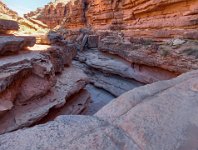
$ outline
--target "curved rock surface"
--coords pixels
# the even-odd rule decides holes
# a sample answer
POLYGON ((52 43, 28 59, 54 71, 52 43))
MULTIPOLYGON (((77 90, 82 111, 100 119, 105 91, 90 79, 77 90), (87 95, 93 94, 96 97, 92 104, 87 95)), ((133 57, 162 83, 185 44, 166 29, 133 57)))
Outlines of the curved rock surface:
POLYGON ((43 149, 65 150, 78 149, 85 150, 89 149, 96 150, 107 150, 124 149, 137 150, 138 148, 131 139, 118 128, 113 126, 108 123, 98 119, 95 117, 87 116, 61 116, 54 121, 47 124, 34 127, 30 129, 20 130, 19 131, 0 136, 0 149, 5 150, 12 149, 14 148, 15 150, 38 149, 45 150, 43 149))
POLYGON ((137 88, 124 94, 111 102, 92 117, 90 116, 63 116, 58 118, 54 121, 28 129, 20 130, 0 136, 0 147, 2 150, 7 149, 42 149, 40 150, 49 149, 80 149, 84 150, 89 149, 104 150, 108 149, 111 150, 120 149, 131 150, 135 149, 156 150, 168 150, 173 149, 175 150, 188 149, 192 150, 198 148, 197 140, 198 123, 197 111, 198 109, 198 81, 197 79, 198 71, 194 71, 180 76, 175 79, 155 83, 143 87, 137 88))
POLYGON ((194 71, 180 76, 178 78, 167 81, 162 81, 149 85, 143 87, 137 88, 124 94, 110 103, 99 111, 96 116, 113 124, 122 129, 139 145, 141 149, 153 150, 184 149, 194 149, 198 148, 198 142, 197 144, 198 136, 197 132, 198 130, 198 118, 197 114, 198 102, 198 71, 194 71))

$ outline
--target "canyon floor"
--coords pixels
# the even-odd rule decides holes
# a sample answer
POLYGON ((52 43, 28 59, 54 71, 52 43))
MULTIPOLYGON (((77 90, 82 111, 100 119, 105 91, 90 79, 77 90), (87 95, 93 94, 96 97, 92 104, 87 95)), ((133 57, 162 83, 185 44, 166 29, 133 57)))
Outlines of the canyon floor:
POLYGON ((198 149, 198 35, 198 10, 198 1, 182 1, 178 0, 172 1, 156 1, 152 0, 146 1, 137 0, 137 2, 125 1, 110 1, 76 0, 72 1, 56 0, 43 8, 26 14, 25 18, 20 17, 1 2, 0 3, 0 24, 0 150, 194 150, 198 149))

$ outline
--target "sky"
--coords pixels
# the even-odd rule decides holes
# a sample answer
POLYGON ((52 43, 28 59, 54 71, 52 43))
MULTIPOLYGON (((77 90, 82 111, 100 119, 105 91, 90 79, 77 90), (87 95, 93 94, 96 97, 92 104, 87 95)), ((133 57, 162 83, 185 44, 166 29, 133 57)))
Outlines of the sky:
POLYGON ((50 2, 52 0, 2 0, 8 7, 9 8, 15 11, 21 16, 26 13, 37 9, 38 7, 42 7, 46 4, 50 2))

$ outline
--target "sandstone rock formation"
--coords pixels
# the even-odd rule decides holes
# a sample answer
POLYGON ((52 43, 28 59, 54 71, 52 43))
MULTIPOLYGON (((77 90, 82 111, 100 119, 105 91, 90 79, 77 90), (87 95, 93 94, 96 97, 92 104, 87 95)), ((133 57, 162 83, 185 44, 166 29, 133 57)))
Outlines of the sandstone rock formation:
MULTIPOLYGON (((20 35, 38 33, 44 33, 48 31, 48 27, 45 24, 38 20, 30 19, 28 20, 24 18, 19 16, 16 12, 10 9, 2 2, 0 2, 0 19, 12 20, 18 22, 17 26, 20 26, 20 30, 19 27, 16 27, 16 23, 14 30, 18 30, 17 33, 18 34, 20 35)), ((11 24, 8 24, 7 25, 8 27, 6 28, 9 28, 11 24)), ((4 32, 8 32, 8 30, 4 30, 4 32)), ((13 23, 10 21, 8 22, 13 24, 13 23)), ((12 27, 13 29, 13 25, 12 27)), ((0 32, 2 32, 1 30, 0 32)))
POLYGON ((12 18, 17 18, 18 16, 17 12, 14 11, 10 9, 1 1, 0 2, 0 17, 3 16, 4 18, 4 15, 9 16, 12 18))
POLYGON ((80 149, 84 150, 89 149, 106 150, 123 149, 130 150, 143 149, 147 150, 190 149, 196 149, 198 146, 196 141, 198 140, 197 132, 198 124, 197 120, 198 98, 198 79, 197 81, 198 71, 193 71, 168 81, 162 81, 129 91, 116 99, 102 109, 94 116, 62 116, 51 122, 28 129, 20 130, 0 136, 0 147, 2 150, 7 149, 14 149, 18 150, 33 149, 80 149))
MULTIPOLYGON (((38 121, 47 115, 52 108, 59 108, 68 105, 66 100, 75 94, 79 93, 82 88, 87 84, 88 80, 85 74, 80 70, 70 66, 72 60, 76 53, 75 49, 71 49, 66 46, 34 45, 36 41, 34 37, 1 35, 0 40, 0 53, 4 56, 0 58, 1 82, 0 83, 0 116, 1 114, 0 123, 0 134, 12 131, 20 128, 29 126, 38 121), (35 46, 29 49, 28 46, 35 46)), ((75 108, 81 103, 80 109, 83 111, 89 104, 90 98, 86 97, 82 103, 81 99, 75 98, 73 103, 73 107, 68 108, 67 114, 77 114, 82 112, 75 108)), ((5 30, 2 25, 1 31, 5 30)), ((13 21, 9 22, 13 24, 13 21)))
POLYGON ((156 1, 152 0, 142 0, 134 1, 124 0, 120 1, 116 0, 107 1, 97 0, 99 1, 91 0, 77 0, 67 1, 69 0, 61 1, 55 1, 55 2, 45 6, 45 8, 30 13, 25 16, 28 17, 32 17, 42 21, 52 28, 58 25, 62 25, 66 28, 81 28, 86 26, 90 26, 96 29, 110 29, 119 31, 122 30, 125 35, 130 36, 135 36, 152 37, 159 38, 178 37, 182 37, 196 39, 198 34, 197 31, 197 9, 198 4, 197 0, 192 1, 174 0, 165 1, 163 0, 156 1))
POLYGON ((19 25, 14 21, 9 20, 5 20, 1 19, 0 22, 0 33, 5 33, 11 31, 13 31, 14 29, 14 31, 19 29, 19 25))
POLYGON ((51 28, 53 28, 60 24, 64 21, 67 25, 64 26, 77 27, 84 27, 85 25, 86 20, 85 19, 85 11, 84 13, 85 5, 85 0, 72 1, 68 0, 57 0, 53 3, 51 2, 42 9, 38 9, 34 12, 30 12, 30 13, 25 15, 26 18, 31 18, 42 21, 43 22, 49 26, 51 28))
POLYGON ((0 149, 14 149, 18 150, 35 149, 66 149, 71 150, 75 149, 112 150, 193 150, 198 148, 198 118, 197 114, 198 106, 198 30, 198 0, 105 0, 56 0, 43 7, 25 15, 26 19, 22 18, 20 25, 32 27, 37 31, 36 25, 40 28, 51 28, 51 31, 44 34, 35 33, 35 37, 6 35, 9 30, 18 30, 17 22, 0 20, 0 52, 1 56, 0 61, 0 149), (93 115, 91 116, 74 116, 77 114, 93 115), (35 42, 44 45, 34 45, 35 42), (88 106, 93 107, 88 110, 88 106))

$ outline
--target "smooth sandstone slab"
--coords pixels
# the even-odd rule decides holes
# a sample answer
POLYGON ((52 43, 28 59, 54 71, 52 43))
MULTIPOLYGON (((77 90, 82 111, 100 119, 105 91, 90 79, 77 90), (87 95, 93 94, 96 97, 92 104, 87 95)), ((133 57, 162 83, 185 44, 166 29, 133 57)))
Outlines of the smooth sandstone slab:
POLYGON ((124 94, 113 101, 99 111, 95 116, 96 116, 113 124, 122 129, 139 145, 141 149, 149 150, 153 150, 184 149, 197 149, 198 145, 197 141, 198 139, 198 115, 197 117, 198 109, 198 71, 195 71, 182 75, 175 79, 167 81, 163 81, 135 89, 124 94))
POLYGON ((84 150, 114 150, 118 149, 119 150, 123 149, 128 150, 137 150, 139 149, 135 143, 121 130, 119 128, 115 127, 108 123, 98 119, 99 118, 88 116, 60 116, 55 121, 42 125, 36 126, 32 128, 23 130, 19 130, 15 132, 6 134, 0 136, 0 150, 9 150, 13 149, 18 150, 28 150, 26 149, 34 150, 38 149, 43 150, 49 149, 58 150, 79 150, 77 149, 84 150))
POLYGON ((19 30, 19 26, 17 22, 16 21, 8 20, 0 19, 0 33, 7 33, 7 31, 14 30, 19 30))

